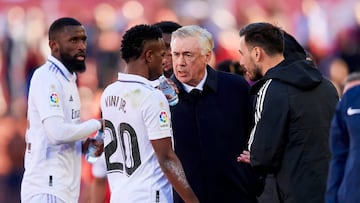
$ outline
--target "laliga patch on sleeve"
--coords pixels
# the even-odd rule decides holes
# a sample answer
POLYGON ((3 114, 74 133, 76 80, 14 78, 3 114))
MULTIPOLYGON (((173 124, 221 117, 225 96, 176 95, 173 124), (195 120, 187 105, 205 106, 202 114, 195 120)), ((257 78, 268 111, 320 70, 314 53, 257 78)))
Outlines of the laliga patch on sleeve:
POLYGON ((169 129, 170 127, 170 119, 167 112, 162 110, 161 112, 160 110, 159 116, 159 120, 160 128, 163 129, 169 129))
POLYGON ((59 108, 60 106, 59 97, 57 92, 50 92, 49 99, 50 107, 55 108, 59 108))

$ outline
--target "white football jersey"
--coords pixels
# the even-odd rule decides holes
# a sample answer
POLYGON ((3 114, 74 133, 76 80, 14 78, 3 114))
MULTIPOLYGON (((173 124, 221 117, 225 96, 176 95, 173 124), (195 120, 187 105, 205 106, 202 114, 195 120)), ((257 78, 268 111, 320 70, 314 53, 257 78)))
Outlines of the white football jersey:
POLYGON ((172 137, 170 112, 168 103, 162 92, 152 86, 150 81, 140 76, 136 75, 119 73, 118 80, 105 89, 101 98, 101 107, 103 118, 105 119, 104 144, 105 159, 107 167, 108 179, 111 191, 111 203, 120 202, 134 203, 145 202, 155 202, 168 203, 173 202, 172 187, 161 169, 150 141, 167 137, 172 137))
POLYGON ((47 62, 35 71, 31 80, 28 101, 28 128, 25 136, 27 145, 25 155, 25 170, 23 178, 21 192, 22 200, 28 199, 34 195, 43 193, 52 194, 60 198, 67 203, 77 203, 80 189, 81 167, 81 141, 55 145, 50 143, 42 123, 47 117, 58 116, 63 117, 65 123, 80 123, 80 100, 76 82, 76 74, 72 74, 64 67, 62 63, 50 55, 47 62))

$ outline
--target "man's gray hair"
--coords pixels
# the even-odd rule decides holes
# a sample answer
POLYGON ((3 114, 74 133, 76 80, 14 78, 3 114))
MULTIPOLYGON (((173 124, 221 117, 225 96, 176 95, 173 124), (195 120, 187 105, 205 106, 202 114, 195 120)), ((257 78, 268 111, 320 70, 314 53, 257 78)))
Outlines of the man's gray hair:
POLYGON ((172 33, 171 42, 172 45, 174 39, 176 38, 180 38, 195 37, 199 38, 199 44, 202 50, 202 54, 204 54, 209 51, 212 51, 214 47, 214 42, 213 37, 211 33, 205 29, 197 25, 186 25, 188 26, 184 26, 178 29, 172 33))

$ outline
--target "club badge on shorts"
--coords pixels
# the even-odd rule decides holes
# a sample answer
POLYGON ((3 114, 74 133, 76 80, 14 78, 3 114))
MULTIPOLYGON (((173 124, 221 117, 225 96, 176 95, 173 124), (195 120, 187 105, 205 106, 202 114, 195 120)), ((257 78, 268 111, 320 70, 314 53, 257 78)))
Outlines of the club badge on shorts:
POLYGON ((55 108, 59 108, 60 106, 58 93, 56 92, 50 92, 49 99, 50 107, 55 108))
POLYGON ((159 114, 159 118, 160 128, 162 129, 166 129, 170 128, 170 119, 167 112, 162 110, 162 112, 161 110, 159 114))

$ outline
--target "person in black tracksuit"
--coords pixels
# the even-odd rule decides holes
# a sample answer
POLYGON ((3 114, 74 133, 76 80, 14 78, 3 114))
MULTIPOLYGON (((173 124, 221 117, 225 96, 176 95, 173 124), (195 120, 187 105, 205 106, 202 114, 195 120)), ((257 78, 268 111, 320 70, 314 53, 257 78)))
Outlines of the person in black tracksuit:
POLYGON ((251 93, 256 94, 255 115, 255 125, 251 133, 248 147, 250 152, 245 152, 239 157, 239 161, 250 162, 251 166, 259 173, 274 175, 279 202, 312 203, 324 202, 324 197, 330 156, 328 140, 330 124, 335 111, 338 96, 335 88, 330 81, 324 78, 312 61, 295 58, 291 60, 285 60, 284 53, 284 37, 281 29, 268 23, 253 23, 242 28, 240 32, 240 50, 241 58, 240 62, 247 70, 251 80, 258 81, 252 86, 251 93))

